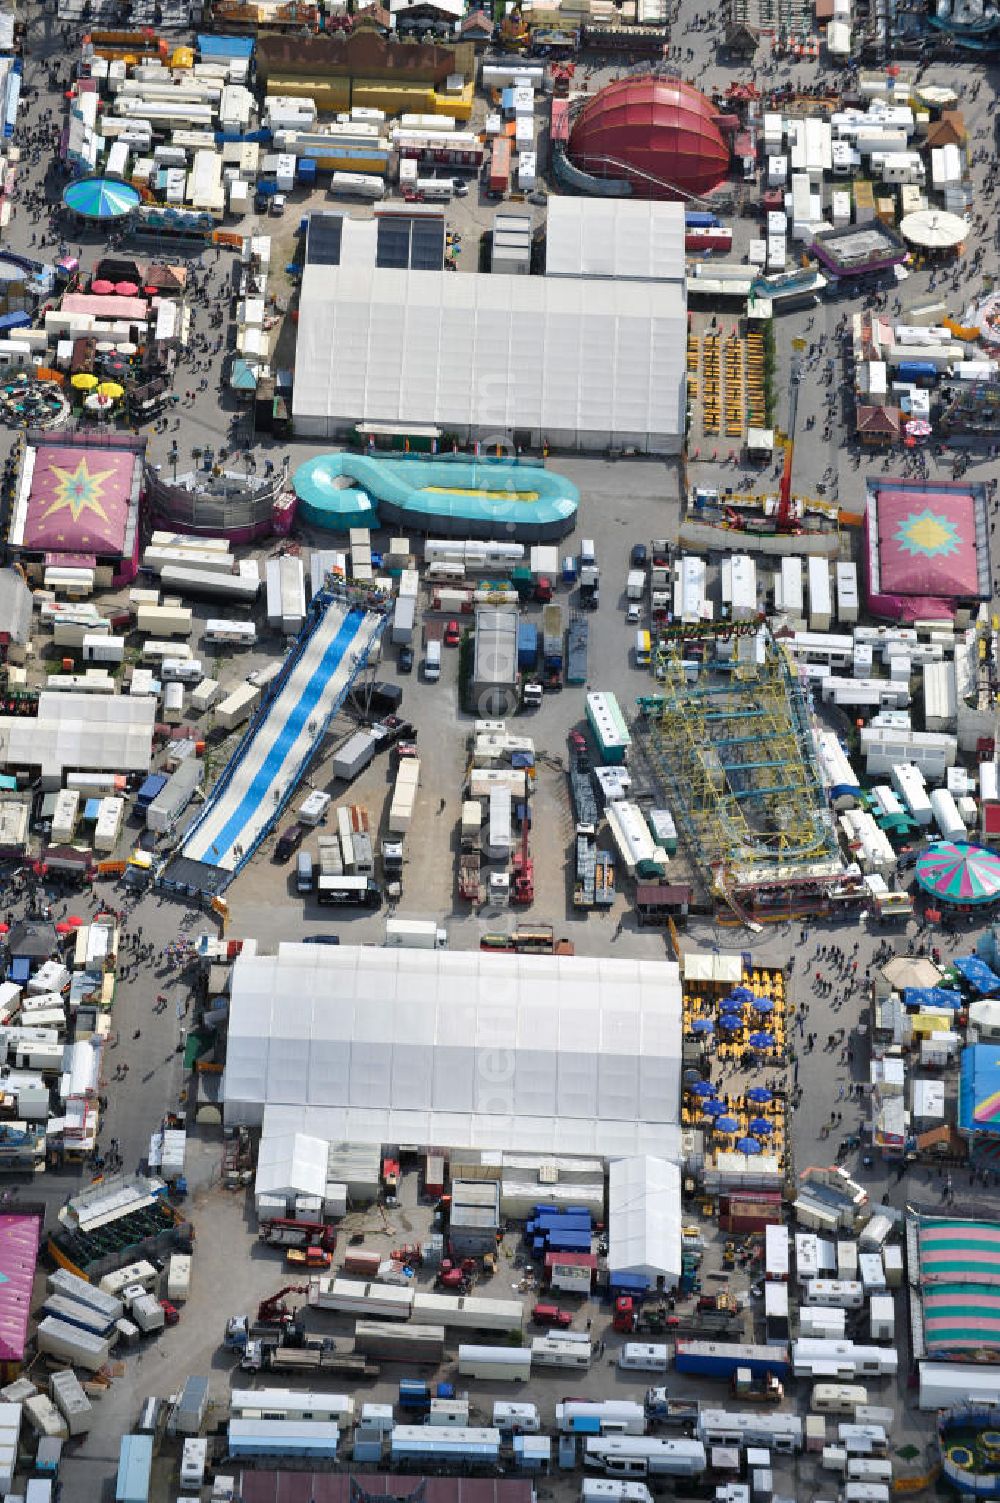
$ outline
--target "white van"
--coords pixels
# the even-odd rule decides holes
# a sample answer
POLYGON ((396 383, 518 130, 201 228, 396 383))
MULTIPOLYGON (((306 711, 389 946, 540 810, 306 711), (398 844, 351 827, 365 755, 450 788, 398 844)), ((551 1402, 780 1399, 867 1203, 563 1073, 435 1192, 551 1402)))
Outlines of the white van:
POLYGON ((435 682, 439 680, 441 667, 441 643, 438 639, 427 642, 424 666, 424 676, 426 681, 435 682))
POLYGON ((618 1360, 618 1365, 620 1369, 662 1373, 666 1372, 669 1364, 667 1346, 662 1344, 636 1343, 626 1343, 621 1349, 618 1360))
POLYGON ((876 1482, 848 1481, 844 1489, 843 1494, 844 1503, 889 1503, 892 1495, 890 1485, 883 1483, 876 1482))
POLYGON ((868 1390, 861 1385, 822 1382, 814 1385, 810 1405, 813 1412, 821 1414, 854 1415, 858 1407, 866 1405, 868 1401, 868 1390))
POLYGON ((580 553, 580 561, 581 567, 593 566, 596 562, 596 553, 594 540, 585 538, 581 540, 580 553))

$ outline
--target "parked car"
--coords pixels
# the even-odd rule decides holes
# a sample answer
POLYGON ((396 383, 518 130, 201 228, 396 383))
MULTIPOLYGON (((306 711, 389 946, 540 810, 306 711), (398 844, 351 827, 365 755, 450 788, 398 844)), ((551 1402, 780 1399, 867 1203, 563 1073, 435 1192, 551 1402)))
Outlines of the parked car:
POLYGON ((632 546, 630 558, 631 567, 636 568, 644 568, 647 561, 647 549, 645 544, 637 543, 632 546))
POLYGON ((408 646, 404 646, 399 649, 398 666, 400 674, 408 674, 412 673, 414 661, 414 656, 412 648, 408 646))
POLYGON ((274 858, 276 862, 282 863, 290 859, 300 844, 305 833, 305 826, 297 821, 285 829, 280 835, 276 843, 274 851, 274 858))
POLYGON ((626 611, 626 623, 630 625, 638 625, 641 621, 641 617, 642 613, 640 604, 636 602, 632 602, 628 604, 626 611))
POLYGON ((446 646, 453 647, 458 646, 460 639, 460 629, 457 620, 452 619, 447 622, 444 632, 444 641, 446 646))

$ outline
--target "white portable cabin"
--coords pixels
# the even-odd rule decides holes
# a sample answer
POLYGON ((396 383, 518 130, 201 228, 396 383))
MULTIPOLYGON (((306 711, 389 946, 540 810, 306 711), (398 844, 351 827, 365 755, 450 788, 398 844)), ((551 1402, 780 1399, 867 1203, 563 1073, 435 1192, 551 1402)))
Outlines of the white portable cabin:
POLYGON ((588 1402, 568 1400, 555 1405, 555 1417, 556 1429, 563 1434, 579 1433, 585 1431, 592 1434, 595 1423, 601 1435, 616 1434, 638 1436, 646 1433, 646 1418, 644 1405, 626 1400, 608 1400, 588 1402))
POLYGON ((113 796, 102 799, 94 831, 93 843, 95 851, 108 853, 114 850, 122 830, 125 816, 125 799, 113 796))
POLYGON ((803 1430, 801 1417, 795 1414, 770 1412, 765 1409, 756 1412, 707 1409, 701 1411, 696 1426, 696 1435, 707 1445, 761 1445, 786 1454, 801 1450, 803 1430))
POLYGON ((827 559, 811 556, 807 560, 809 609, 808 616, 810 631, 819 632, 828 631, 831 623, 832 611, 831 588, 829 565, 827 559))
POLYGON ((471 1344, 460 1344, 458 1348, 458 1367, 460 1375, 485 1380, 495 1380, 507 1382, 525 1382, 531 1377, 532 1352, 522 1347, 482 1346, 471 1344))
POLYGON ((532 1340, 530 1352, 532 1367, 542 1368, 547 1367, 584 1371, 589 1370, 592 1360, 592 1346, 589 1338, 581 1341, 568 1339, 564 1334, 537 1337, 532 1340))
POLYGON ((209 619, 206 623, 203 639, 206 643, 239 646, 253 646, 257 639, 256 625, 251 621, 228 619, 209 619))
POLYGON ((798 557, 784 557, 781 561, 780 570, 775 579, 775 606, 777 611, 787 616, 793 622, 803 620, 803 578, 802 559, 798 557))
POLYGON ((837 562, 836 567, 837 619, 842 625, 849 625, 857 622, 859 610, 857 567, 853 562, 837 562))
POLYGON ((540 1432, 541 1427, 538 1409, 535 1404, 506 1401, 495 1401, 493 1406, 492 1425, 506 1434, 536 1434, 540 1432))
POLYGON ((892 767, 890 777, 893 786, 906 805, 911 815, 920 826, 930 825, 933 815, 933 811, 926 789, 924 776, 918 767, 910 762, 902 762, 892 767))
POLYGON ((788 1228, 781 1224, 768 1224, 765 1229, 765 1277, 770 1280, 787 1281, 789 1274, 789 1264, 790 1240, 788 1228))

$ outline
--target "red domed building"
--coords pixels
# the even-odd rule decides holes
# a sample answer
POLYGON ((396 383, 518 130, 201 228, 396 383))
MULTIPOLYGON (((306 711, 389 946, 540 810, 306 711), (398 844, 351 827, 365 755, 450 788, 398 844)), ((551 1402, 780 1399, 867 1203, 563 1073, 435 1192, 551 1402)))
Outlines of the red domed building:
POLYGON ((568 154, 577 167, 595 177, 628 180, 636 197, 675 199, 709 194, 729 175, 730 149, 719 125, 717 108, 700 91, 681 81, 648 76, 615 81, 587 102, 572 126, 568 154))

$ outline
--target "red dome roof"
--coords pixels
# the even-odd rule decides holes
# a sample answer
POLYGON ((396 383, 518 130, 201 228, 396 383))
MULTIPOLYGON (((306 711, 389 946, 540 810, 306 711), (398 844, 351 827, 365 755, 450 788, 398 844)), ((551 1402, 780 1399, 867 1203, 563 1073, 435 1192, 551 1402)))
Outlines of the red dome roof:
POLYGON ((686 83, 649 76, 612 83, 588 102, 576 120, 570 136, 569 154, 577 166, 595 176, 628 179, 639 196, 670 198, 710 193, 729 173, 729 149, 715 121, 716 109, 704 95, 686 83))

